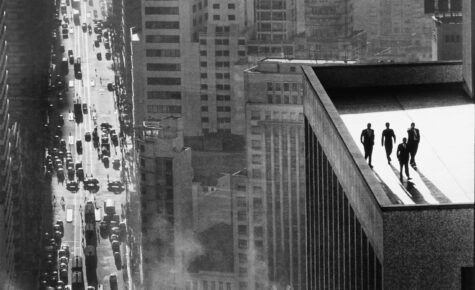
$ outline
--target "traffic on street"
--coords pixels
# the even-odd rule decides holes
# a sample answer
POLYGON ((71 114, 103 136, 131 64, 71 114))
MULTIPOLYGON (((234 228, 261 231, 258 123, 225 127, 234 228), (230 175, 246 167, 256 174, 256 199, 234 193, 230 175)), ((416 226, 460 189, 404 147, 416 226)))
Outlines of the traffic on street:
POLYGON ((55 289, 83 290, 102 289, 124 289, 123 269, 126 265, 125 240, 127 236, 127 227, 124 210, 125 196, 125 187, 123 175, 123 138, 118 119, 117 98, 114 94, 114 76, 111 47, 111 34, 107 18, 111 5, 110 1, 100 0, 56 0, 56 28, 52 35, 54 42, 51 49, 51 61, 49 79, 49 97, 48 126, 51 137, 49 147, 45 148, 44 171, 45 178, 51 181, 54 220, 53 224, 47 226, 44 233, 43 248, 40 275, 40 289, 50 290, 55 289))

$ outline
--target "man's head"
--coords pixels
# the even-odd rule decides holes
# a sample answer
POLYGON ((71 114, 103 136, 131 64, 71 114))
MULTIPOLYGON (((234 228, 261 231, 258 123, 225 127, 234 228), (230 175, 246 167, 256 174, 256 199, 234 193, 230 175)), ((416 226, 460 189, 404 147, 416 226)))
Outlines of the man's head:
POLYGON ((386 128, 388 128, 389 130, 390 123, 388 122, 385 123, 386 128))
POLYGON ((411 129, 414 129, 415 128, 415 124, 413 121, 411 124, 411 129))
POLYGON ((371 127, 371 123, 368 123, 367 126, 368 129, 372 128, 371 127))
POLYGON ((405 136, 403 139, 403 143, 405 144, 407 142, 407 138, 405 136))

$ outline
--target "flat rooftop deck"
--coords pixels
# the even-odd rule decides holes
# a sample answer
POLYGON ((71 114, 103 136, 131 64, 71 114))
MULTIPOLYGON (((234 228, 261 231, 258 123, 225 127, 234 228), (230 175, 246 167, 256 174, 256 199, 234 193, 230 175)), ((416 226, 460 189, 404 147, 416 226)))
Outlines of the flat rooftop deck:
POLYGON ((327 91, 354 140, 364 156, 363 148, 359 140, 361 132, 370 122, 375 132, 375 145, 373 151, 373 172, 382 185, 392 203, 402 205, 429 204, 474 203, 474 156, 475 106, 473 100, 469 99, 459 85, 445 85, 429 85, 356 89, 336 91, 327 91), (399 164, 396 157, 397 146, 406 135, 412 121, 421 132, 421 139, 416 159, 418 170, 410 169, 411 180, 406 182, 405 173, 403 184, 399 179, 399 164), (393 149, 391 166, 387 161, 384 147, 381 146, 381 135, 386 122, 390 122, 397 139, 393 149))

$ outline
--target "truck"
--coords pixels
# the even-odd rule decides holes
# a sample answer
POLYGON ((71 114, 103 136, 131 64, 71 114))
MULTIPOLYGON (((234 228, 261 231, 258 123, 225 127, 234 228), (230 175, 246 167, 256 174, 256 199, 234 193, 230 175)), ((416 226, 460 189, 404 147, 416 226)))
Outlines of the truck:
POLYGON ((77 117, 82 117, 82 107, 80 103, 75 103, 74 106, 74 113, 77 120, 79 118, 77 117))
POLYGON ((111 199, 107 199, 104 204, 104 207, 106 214, 111 216, 115 214, 115 204, 113 200, 111 199))
MULTIPOLYGON (((73 9, 73 20, 75 25, 78 26, 80 25, 80 11, 77 9, 73 9)), ((73 5, 75 1, 76 2, 75 0, 73 3, 73 5)))
POLYGON ((84 251, 85 257, 86 272, 88 275, 95 270, 97 263, 96 249, 94 246, 90 245, 86 246, 86 247, 84 251))
POLYGON ((72 8, 79 10, 80 10, 81 3, 80 0, 72 0, 72 8))
POLYGON ((94 223, 95 221, 95 208, 92 202, 93 201, 88 201, 85 207, 85 217, 86 223, 94 223))
POLYGON ((61 66, 61 72, 63 75, 67 75, 69 71, 68 63, 68 59, 67 57, 63 57, 62 59, 61 66))
POLYGON ((94 245, 95 243, 95 220, 91 223, 86 223, 85 228, 85 233, 86 245, 94 245))

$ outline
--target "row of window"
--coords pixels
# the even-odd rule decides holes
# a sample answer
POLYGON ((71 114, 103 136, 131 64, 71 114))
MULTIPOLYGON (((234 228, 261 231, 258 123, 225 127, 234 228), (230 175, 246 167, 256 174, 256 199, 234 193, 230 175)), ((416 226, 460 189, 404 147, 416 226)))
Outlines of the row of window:
MULTIPOLYGON (((231 88, 229 84, 216 84, 216 89, 219 90, 230 90, 231 88)), ((201 84, 200 87, 202 90, 206 90, 208 89, 208 85, 206 84, 201 84)))
POLYGON ((265 20, 284 21, 286 20, 286 12, 258 12, 257 15, 257 19, 263 21, 261 20, 267 21, 265 20))
POLYGON ((178 35, 146 35, 146 43, 179 43, 180 41, 180 36, 178 35))
POLYGON ((181 78, 171 77, 148 77, 147 80, 147 84, 150 85, 180 85, 181 83, 181 78))
MULTIPOLYGON (((235 9, 236 7, 234 3, 228 3, 227 8, 230 9, 235 9)), ((216 3, 212 5, 212 8, 215 9, 220 9, 220 4, 218 3, 216 3)))
POLYGON ((303 96, 291 95, 293 96, 283 95, 285 96, 277 95, 268 95, 267 98, 268 103, 271 104, 303 104, 303 96))
MULTIPOLYGON (((202 280, 202 290, 232 290, 231 282, 213 281, 202 280), (224 289, 224 283, 226 283, 226 289, 224 289)), ((198 283, 197 281, 193 281, 193 286, 189 285, 189 283, 186 287, 186 290, 198 290, 198 283)))
POLYGON ((256 6, 258 10, 259 9, 285 9, 286 7, 286 1, 284 0, 261 0, 259 1, 258 1, 256 6))
MULTIPOLYGON (((215 45, 229 45, 229 39, 215 39, 215 45)), ((202 45, 206 45, 207 43, 207 39, 202 38, 201 40, 200 38, 200 44, 202 45)), ((245 40, 243 39, 238 39, 238 45, 245 45, 245 40)))
POLYGON ((279 83, 267 82, 267 91, 279 91, 283 90, 284 91, 291 91, 289 90, 296 91, 300 91, 301 89, 301 83, 279 83))
MULTIPOLYGON (((264 119, 267 120, 287 120, 303 122, 303 113, 290 112, 272 111, 265 111, 264 114, 264 119)), ((261 120, 262 116, 261 115, 262 112, 257 110, 252 110, 251 113, 251 117, 250 115, 251 120, 261 120)))
POLYGON ((147 63, 146 68, 147 66, 147 71, 181 71, 181 66, 180 64, 172 63, 147 63))
POLYGON ((451 34, 447 34, 449 35, 445 35, 445 42, 461 42, 461 35, 455 34, 457 35, 451 34))
POLYGON ((178 114, 182 112, 181 107, 182 106, 176 106, 170 105, 172 106, 162 105, 147 105, 147 112, 150 113, 176 113, 178 114))
MULTIPOLYGON (((236 18, 234 14, 230 14, 227 19, 228 21, 232 21, 236 20, 236 18)), ((221 20, 221 15, 213 15, 213 20, 221 20)))
POLYGON ((181 92, 179 91, 148 91, 147 94, 147 99, 163 99, 163 100, 167 99, 171 99, 180 100, 181 98, 181 92))
MULTIPOLYGON (((216 100, 219 101, 230 101, 230 95, 222 95, 218 94, 217 96, 216 94, 216 100)), ((206 94, 202 94, 201 97, 201 101, 207 101, 208 99, 208 95, 206 94)))
POLYGON ((179 29, 180 26, 178 21, 146 21, 145 24, 146 29, 179 29))
POLYGON ((145 7, 145 15, 178 15, 179 13, 179 8, 177 7, 145 7))
MULTIPOLYGON (((228 73, 216 73, 215 76, 216 74, 216 79, 230 79, 230 74, 228 73)), ((200 76, 202 79, 206 79, 208 78, 208 74, 206 73, 201 73, 200 76)))
POLYGON ((146 56, 149 57, 180 57, 180 50, 178 49, 147 49, 146 52, 146 56))

